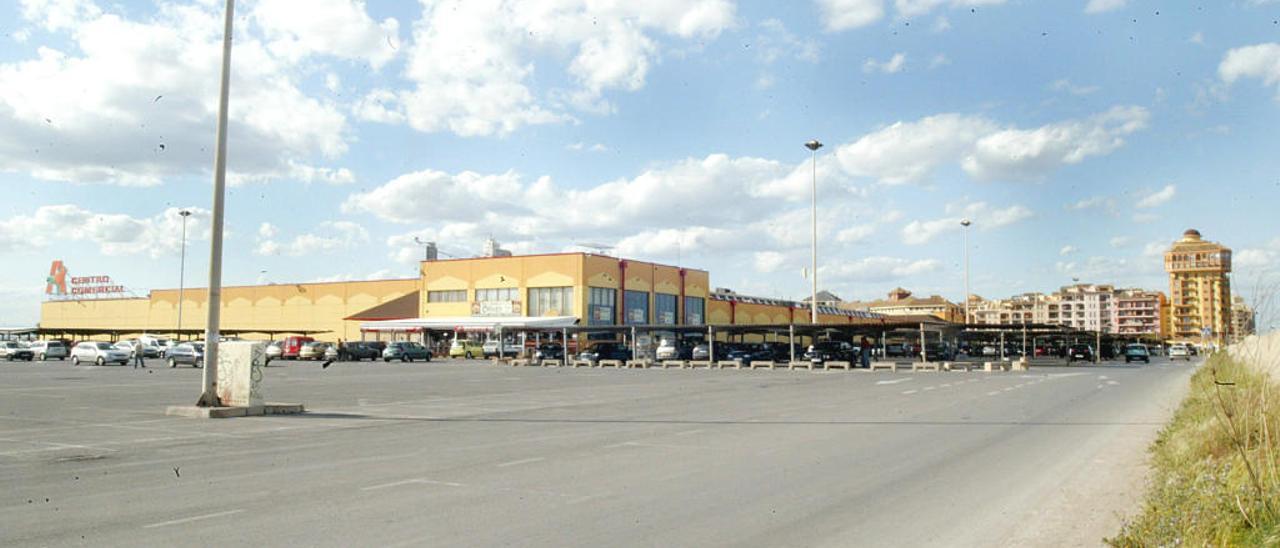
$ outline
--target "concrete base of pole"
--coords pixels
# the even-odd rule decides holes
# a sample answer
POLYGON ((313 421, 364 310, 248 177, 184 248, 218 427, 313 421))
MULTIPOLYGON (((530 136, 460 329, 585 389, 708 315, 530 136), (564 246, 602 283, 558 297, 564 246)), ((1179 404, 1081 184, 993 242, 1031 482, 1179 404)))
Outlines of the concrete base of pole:
POLYGON ((281 403, 269 403, 261 406, 233 407, 170 406, 166 410, 166 415, 194 418, 227 418, 251 416, 299 414, 306 412, 303 404, 281 403))

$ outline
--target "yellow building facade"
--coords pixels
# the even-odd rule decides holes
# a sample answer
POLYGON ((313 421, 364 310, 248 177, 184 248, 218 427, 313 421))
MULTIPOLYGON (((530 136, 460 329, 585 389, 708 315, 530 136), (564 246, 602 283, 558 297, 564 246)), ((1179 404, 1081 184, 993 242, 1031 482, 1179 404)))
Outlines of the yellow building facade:
POLYGON ((1165 268, 1170 277, 1169 310, 1169 336, 1173 341, 1199 343, 1203 341, 1225 344, 1230 340, 1232 331, 1232 306, 1229 274, 1231 270, 1231 250, 1217 243, 1204 240, 1198 230, 1190 229, 1164 253, 1165 268))

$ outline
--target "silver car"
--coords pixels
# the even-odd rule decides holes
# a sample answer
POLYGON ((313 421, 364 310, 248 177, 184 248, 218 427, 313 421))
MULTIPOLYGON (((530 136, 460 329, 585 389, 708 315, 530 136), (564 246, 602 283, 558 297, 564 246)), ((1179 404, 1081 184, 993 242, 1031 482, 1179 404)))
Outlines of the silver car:
POLYGON ((67 347, 60 341, 35 341, 30 344, 30 348, 34 354, 36 359, 42 361, 53 359, 63 360, 67 358, 69 353, 67 347))
POLYGON ((71 360, 73 365, 78 365, 82 362, 88 362, 101 366, 109 363, 128 364, 131 356, 129 352, 118 349, 108 342, 85 341, 78 344, 71 351, 71 360))

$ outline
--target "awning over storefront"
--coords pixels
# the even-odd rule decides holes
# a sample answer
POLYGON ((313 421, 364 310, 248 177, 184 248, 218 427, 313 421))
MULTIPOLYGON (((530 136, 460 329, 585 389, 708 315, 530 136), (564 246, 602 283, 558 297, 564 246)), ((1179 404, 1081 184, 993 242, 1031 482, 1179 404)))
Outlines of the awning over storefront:
POLYGON ((559 329, 576 325, 579 319, 574 316, 530 317, 522 316, 510 317, 461 316, 457 317, 422 318, 366 322, 361 323, 361 330, 371 332, 420 332, 425 330, 436 331, 494 331, 498 329, 559 329))

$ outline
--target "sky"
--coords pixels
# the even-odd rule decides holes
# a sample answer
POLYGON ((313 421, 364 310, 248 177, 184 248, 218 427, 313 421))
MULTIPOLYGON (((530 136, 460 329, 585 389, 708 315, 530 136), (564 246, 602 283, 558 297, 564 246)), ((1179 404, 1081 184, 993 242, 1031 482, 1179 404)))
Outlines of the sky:
MULTIPOLYGON (((1280 283, 1280 162, 1275 139, 1280 122, 1280 0, 1164 3, 1129 0, 821 0, 786 2, 711 0, 422 0, 241 0, 236 6, 230 109, 224 281, 225 285, 414 277, 423 250, 414 240, 437 241, 444 256, 474 257, 489 236, 517 254, 583 250, 582 244, 611 246, 608 254, 710 270, 713 285, 755 295, 799 299, 809 294, 811 186, 817 186, 819 285, 848 300, 881 298, 896 286, 962 301, 965 246, 960 219, 969 218, 972 292, 990 298, 1054 290, 1075 281, 1168 290, 1160 254, 1189 227, 1235 250, 1234 288, 1258 303, 1280 283), (803 145, 812 138, 825 144, 814 157, 803 145)), ((71 276, 108 275, 134 295, 178 286, 183 209, 188 209, 185 286, 203 288, 208 277, 212 171, 222 26, 222 2, 20 0, 0 5, 0 325, 35 325, 51 260, 63 259, 71 276)))

